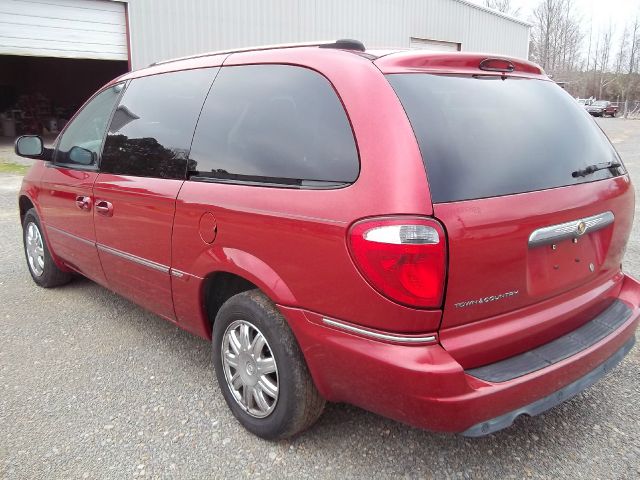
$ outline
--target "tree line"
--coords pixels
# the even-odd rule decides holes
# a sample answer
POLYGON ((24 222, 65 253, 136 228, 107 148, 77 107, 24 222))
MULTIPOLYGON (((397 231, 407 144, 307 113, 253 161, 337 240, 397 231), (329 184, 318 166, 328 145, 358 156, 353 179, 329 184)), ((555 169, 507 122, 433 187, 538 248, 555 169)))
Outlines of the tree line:
MULTIPOLYGON (((530 60, 542 66, 548 75, 561 84, 575 97, 601 99, 619 102, 625 115, 640 111, 640 0, 629 0, 638 4, 634 14, 621 25, 610 22, 606 28, 594 29, 593 19, 587 18, 578 8, 575 0, 539 0, 529 16, 524 16, 532 25, 530 37, 530 60)), ((514 9, 512 0, 485 0, 485 5, 511 15, 523 16, 519 9, 514 9)))

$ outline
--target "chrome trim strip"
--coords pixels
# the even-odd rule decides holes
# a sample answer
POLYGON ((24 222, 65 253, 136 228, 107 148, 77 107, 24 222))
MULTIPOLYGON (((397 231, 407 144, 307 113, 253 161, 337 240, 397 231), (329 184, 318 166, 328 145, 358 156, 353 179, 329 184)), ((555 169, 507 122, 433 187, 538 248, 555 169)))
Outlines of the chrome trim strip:
POLYGON ((410 337, 387 334, 384 334, 363 329, 347 324, 323 317, 322 321, 325 324, 339 329, 367 337, 379 340, 384 340, 393 342, 414 344, 421 343, 432 343, 436 341, 436 337, 432 335, 420 337, 410 337))
POLYGON ((45 224, 45 230, 50 229, 55 231, 60 234, 98 248, 103 251, 133 262, 164 273, 169 273, 178 278, 185 276, 190 276, 196 278, 202 278, 176 269, 172 269, 165 265, 124 252, 86 239, 70 233, 56 227, 45 224))
POLYGON ((593 216, 567 222, 538 229, 531 233, 528 242, 529 247, 534 247, 553 243, 559 241, 572 238, 577 238, 586 233, 596 231, 605 227, 613 223, 615 218, 611 211, 607 211, 593 216))
POLYGON ((68 237, 79 241, 84 243, 88 245, 95 246, 95 242, 91 241, 79 236, 75 235, 53 226, 45 224, 45 229, 48 229, 56 231, 58 233, 68 237))
POLYGON ((100 244, 96 244, 99 249, 105 252, 125 259, 133 262, 164 273, 169 273, 169 267, 134 255, 100 244))
POLYGON ((173 268, 170 268, 170 269, 169 273, 177 278, 189 277, 201 280, 203 280, 203 277, 198 276, 191 273, 190 273, 173 268))

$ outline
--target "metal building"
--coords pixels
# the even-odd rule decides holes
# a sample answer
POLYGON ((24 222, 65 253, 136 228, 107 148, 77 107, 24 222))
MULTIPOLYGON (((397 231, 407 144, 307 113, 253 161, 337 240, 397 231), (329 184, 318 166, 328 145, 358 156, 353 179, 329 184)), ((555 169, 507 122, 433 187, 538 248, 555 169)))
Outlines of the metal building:
POLYGON ((130 56, 132 68, 136 69, 158 60, 202 52, 266 44, 350 38, 362 40, 368 48, 393 47, 400 48, 423 47, 504 54, 527 58, 530 25, 524 21, 498 13, 465 0, 46 0, 0 0, 0 55, 17 55, 114 60, 125 60, 130 56))
POLYGON ((360 39, 368 48, 399 48, 422 47, 503 54, 524 58, 528 57, 530 24, 464 0, 208 0, 128 0, 129 31, 132 67, 136 69, 158 60, 203 52, 258 45, 344 38, 360 39))
POLYGON ((129 69, 138 69, 160 60, 205 52, 261 45, 352 38, 362 41, 368 48, 420 48, 485 52, 527 58, 530 24, 464 0, 0 0, 0 120, 8 124, 12 122, 17 133, 39 128, 53 118, 67 118, 100 85, 129 69))

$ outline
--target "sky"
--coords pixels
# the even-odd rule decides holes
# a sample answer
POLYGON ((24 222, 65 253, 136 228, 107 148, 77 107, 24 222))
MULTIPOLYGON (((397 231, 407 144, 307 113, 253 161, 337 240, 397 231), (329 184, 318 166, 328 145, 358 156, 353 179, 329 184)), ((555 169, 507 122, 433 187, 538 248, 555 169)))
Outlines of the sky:
MULTIPOLYGON (((594 36, 599 30, 603 31, 607 30, 611 21, 615 30, 620 36, 624 28, 625 21, 632 22, 636 14, 640 14, 640 0, 574 0, 575 8, 576 12, 583 17, 583 27, 587 36, 590 28, 590 19, 593 19, 593 28, 594 36)), ((521 11, 518 16, 526 20, 529 20, 532 10, 539 4, 539 0, 512 0, 513 7, 521 7, 521 11)), ((475 3, 480 4, 484 4, 484 0, 470 0, 475 3)))

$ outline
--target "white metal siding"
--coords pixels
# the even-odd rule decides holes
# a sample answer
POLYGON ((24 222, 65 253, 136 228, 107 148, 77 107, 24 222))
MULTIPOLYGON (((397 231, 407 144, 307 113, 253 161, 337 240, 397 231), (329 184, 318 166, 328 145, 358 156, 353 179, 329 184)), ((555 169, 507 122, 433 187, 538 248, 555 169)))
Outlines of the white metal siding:
POLYGON ((133 68, 141 68, 155 61, 198 53, 258 45, 344 38, 353 38, 363 41, 367 48, 410 48, 410 37, 446 42, 460 43, 462 51, 478 51, 524 58, 528 57, 529 27, 527 23, 512 19, 461 0, 181 0, 128 0, 133 68))
POLYGON ((426 39, 420 39, 411 37, 410 42, 410 49, 418 49, 436 51, 442 51, 455 52, 460 50, 460 43, 438 41, 426 39))
POLYGON ((98 0, 0 0, 0 54, 55 57, 104 59, 111 60, 127 60, 127 53, 125 7, 124 3, 98 0))

